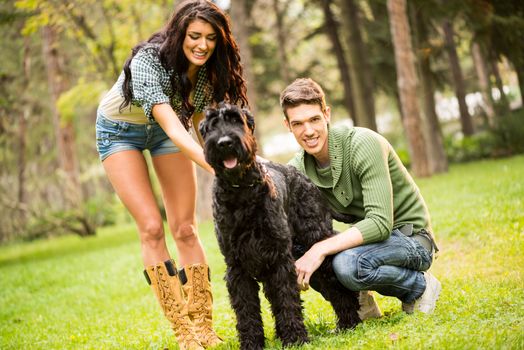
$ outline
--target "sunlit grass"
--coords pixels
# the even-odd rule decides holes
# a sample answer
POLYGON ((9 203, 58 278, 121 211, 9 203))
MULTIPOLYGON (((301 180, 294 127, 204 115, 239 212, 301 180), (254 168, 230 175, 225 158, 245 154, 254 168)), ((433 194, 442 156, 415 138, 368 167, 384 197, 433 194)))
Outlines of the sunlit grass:
MULTIPOLYGON (((386 297, 377 298, 386 317, 361 324, 354 331, 334 334, 335 318, 329 304, 313 291, 303 293, 306 322, 312 341, 300 349, 380 349, 384 348, 407 349, 524 349, 524 343, 524 170, 524 156, 507 159, 486 161, 452 167, 449 173, 417 181, 432 213, 433 225, 441 250, 432 270, 443 284, 443 290, 436 312, 432 315, 417 314, 409 316, 400 311, 400 301, 386 297)), ((133 225, 101 229, 97 237, 85 238, 70 236, 48 240, 0 247, 0 349, 177 349, 176 342, 143 276, 137 236, 133 225)), ((212 270, 215 328, 226 341, 219 349, 238 349, 234 318, 223 279, 225 267, 216 243, 211 221, 200 224, 200 231, 212 270)), ((280 349, 282 344, 274 337, 273 322, 267 301, 262 299, 267 349, 280 349)))

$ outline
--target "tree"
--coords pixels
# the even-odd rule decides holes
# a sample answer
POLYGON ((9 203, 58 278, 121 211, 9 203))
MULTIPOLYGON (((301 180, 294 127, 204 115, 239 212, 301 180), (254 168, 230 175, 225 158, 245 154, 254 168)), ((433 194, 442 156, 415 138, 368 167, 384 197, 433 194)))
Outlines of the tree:
POLYGON ((256 87, 254 84, 255 81, 253 73, 251 69, 253 60, 252 57, 251 47, 249 43, 249 38, 250 30, 247 22, 250 21, 250 13, 246 7, 245 1, 237 0, 231 0, 231 17, 233 18, 244 19, 242 20, 238 20, 232 23, 232 30, 239 47, 242 60, 242 64, 247 85, 247 93, 251 111, 256 115, 257 108, 256 107, 257 100, 256 87))
POLYGON ((474 128, 472 119, 469 113, 465 98, 466 94, 464 80, 454 40, 454 30, 452 24, 448 18, 443 21, 442 28, 444 33, 445 47, 448 53, 449 61, 453 79, 453 83, 455 90, 455 94, 458 101, 462 133, 467 136, 474 134, 474 128))
POLYGON ((341 80, 344 90, 343 98, 344 104, 355 125, 357 124, 356 120, 357 116, 353 100, 353 91, 349 68, 345 56, 345 54, 339 34, 339 26, 335 19, 334 15, 331 9, 332 0, 321 0, 321 4, 324 15, 324 28, 332 44, 337 61, 341 80))
POLYGON ((75 144, 74 126, 71 120, 63 121, 56 106, 61 94, 68 90, 70 84, 69 78, 66 74, 64 64, 64 58, 60 54, 58 43, 56 28, 49 26, 42 27, 43 43, 43 54, 45 61, 49 87, 52 98, 51 102, 52 118, 55 129, 55 135, 57 142, 58 160, 64 179, 66 199, 70 206, 77 206, 81 201, 81 195, 75 144))
POLYGON ((428 149, 428 158, 430 165, 431 173, 439 173, 448 171, 448 161, 444 147, 443 136, 439 120, 436 111, 436 107, 434 95, 435 91, 430 59, 434 50, 429 41, 429 31, 430 21, 424 8, 419 6, 415 7, 419 3, 410 2, 409 5, 413 34, 417 55, 417 61, 421 78, 422 98, 426 123, 424 128, 428 149))
POLYGON ((374 94, 371 69, 366 55, 367 50, 362 37, 359 15, 359 8, 354 0, 342 0, 342 12, 345 19, 343 22, 347 35, 346 40, 347 40, 349 64, 351 71, 353 99, 355 108, 355 116, 354 120, 357 125, 369 128, 376 131, 377 127, 375 117, 374 94))
POLYGON ((493 10, 489 28, 492 40, 493 48, 498 57, 504 55, 512 63, 517 75, 520 91, 522 101, 524 101, 524 45, 521 43, 524 36, 524 2, 516 0, 489 0, 488 2, 493 10))
POLYGON ((289 83, 291 78, 290 73, 289 64, 287 54, 287 48, 286 31, 284 27, 284 17, 286 10, 287 5, 288 1, 284 2, 284 9, 281 9, 280 0, 273 0, 273 8, 275 15, 277 38, 278 45, 277 46, 279 56, 280 68, 280 73, 281 77, 285 83, 289 83))
POLYGON ((405 0, 387 0, 388 9, 397 70, 397 79, 403 116, 402 120, 406 131, 410 147, 412 169, 415 175, 422 177, 431 175, 430 169, 427 158, 426 146, 423 132, 422 131, 422 123, 417 100, 418 84, 416 73, 413 49, 412 51, 410 30, 407 16, 405 0))
POLYGON ((478 79, 479 85, 480 90, 482 95, 484 106, 484 111, 487 117, 489 125, 492 127, 495 125, 495 113, 493 105, 493 100, 491 92, 491 86, 489 78, 489 73, 484 55, 481 47, 479 43, 473 41, 471 45, 471 50, 474 63, 478 79))

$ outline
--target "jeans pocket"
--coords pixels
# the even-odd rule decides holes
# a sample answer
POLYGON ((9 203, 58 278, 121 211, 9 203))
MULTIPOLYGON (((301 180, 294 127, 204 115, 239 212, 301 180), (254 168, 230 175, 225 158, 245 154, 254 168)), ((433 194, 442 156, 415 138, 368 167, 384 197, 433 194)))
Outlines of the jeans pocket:
POLYGON ((96 124, 96 135, 97 145, 109 146, 115 141, 119 140, 122 134, 127 128, 127 123, 119 121, 111 121, 106 118, 98 116, 96 124))

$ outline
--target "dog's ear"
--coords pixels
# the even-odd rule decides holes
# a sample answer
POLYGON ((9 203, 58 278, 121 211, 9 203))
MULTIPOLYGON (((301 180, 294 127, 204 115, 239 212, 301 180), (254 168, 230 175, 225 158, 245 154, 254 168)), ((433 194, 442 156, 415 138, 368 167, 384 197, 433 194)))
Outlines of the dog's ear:
POLYGON ((216 109, 212 108, 207 108, 205 111, 205 117, 199 124, 199 132, 203 139, 207 133, 208 129, 208 123, 212 118, 216 117, 217 111, 216 109))
POLYGON ((255 121, 254 117, 248 108, 243 108, 242 111, 246 118, 246 122, 248 126, 252 133, 254 133, 255 127, 255 121))

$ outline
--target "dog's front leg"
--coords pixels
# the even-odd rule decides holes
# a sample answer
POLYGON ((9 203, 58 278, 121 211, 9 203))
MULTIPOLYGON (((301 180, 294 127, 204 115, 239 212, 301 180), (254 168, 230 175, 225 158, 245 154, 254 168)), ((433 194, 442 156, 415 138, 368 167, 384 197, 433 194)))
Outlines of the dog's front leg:
POLYGON ((300 294, 297 284, 297 279, 291 255, 287 262, 283 262, 277 265, 267 281, 264 282, 264 292, 271 305, 271 308, 275 319, 276 329, 276 335, 281 339, 284 346, 295 344, 301 344, 309 341, 307 331, 304 324, 300 294))
POLYGON ((361 322, 357 311, 359 307, 358 298, 358 292, 351 291, 343 286, 337 278, 332 267, 332 258, 328 257, 311 277, 310 281, 310 285, 323 296, 326 300, 330 302, 337 316, 337 328, 341 330, 349 329, 353 329, 357 324, 361 322))
POLYGON ((226 282, 232 306, 236 314, 237 322, 237 329, 240 340, 240 346, 241 350, 262 350, 264 346, 264 337, 263 324, 261 316, 260 300, 258 295, 259 289, 258 283, 252 278, 246 274, 239 268, 228 268, 226 282))

